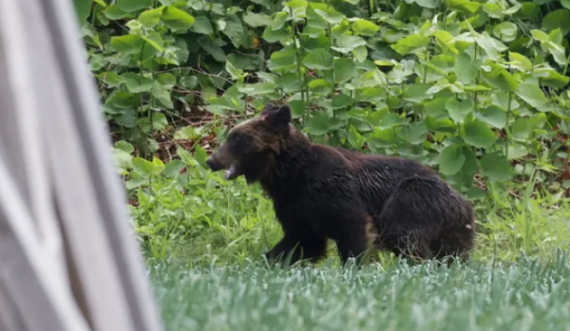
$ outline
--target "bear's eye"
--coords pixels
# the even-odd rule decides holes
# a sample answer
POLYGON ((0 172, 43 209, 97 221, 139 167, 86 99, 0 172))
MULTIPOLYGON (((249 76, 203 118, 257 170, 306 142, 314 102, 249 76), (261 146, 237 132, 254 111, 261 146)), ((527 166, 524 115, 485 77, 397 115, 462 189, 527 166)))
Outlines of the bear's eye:
POLYGON ((241 153, 246 151, 248 139, 247 135, 237 132, 233 132, 228 138, 228 146, 230 150, 234 153, 241 153))

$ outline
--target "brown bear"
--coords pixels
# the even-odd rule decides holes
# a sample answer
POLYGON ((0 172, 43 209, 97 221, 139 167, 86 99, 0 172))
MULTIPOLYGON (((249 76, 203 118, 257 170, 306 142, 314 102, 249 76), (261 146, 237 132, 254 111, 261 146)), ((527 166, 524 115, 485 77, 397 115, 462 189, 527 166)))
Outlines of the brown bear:
POLYGON ((305 258, 315 262, 326 255, 327 239, 335 240, 343 266, 350 257, 359 258, 367 251, 370 240, 379 249, 389 250, 400 256, 418 259, 439 258, 453 256, 465 261, 469 256, 474 244, 475 223, 472 204, 439 177, 434 170, 417 162, 403 158, 373 155, 311 143, 306 136, 291 124, 291 111, 289 107, 268 104, 259 116, 241 123, 232 128, 222 146, 211 155, 206 162, 213 172, 225 169, 225 178, 231 180, 243 175, 248 183, 258 182, 273 201, 275 213, 285 235, 266 255, 269 260, 288 256, 290 264, 305 258))

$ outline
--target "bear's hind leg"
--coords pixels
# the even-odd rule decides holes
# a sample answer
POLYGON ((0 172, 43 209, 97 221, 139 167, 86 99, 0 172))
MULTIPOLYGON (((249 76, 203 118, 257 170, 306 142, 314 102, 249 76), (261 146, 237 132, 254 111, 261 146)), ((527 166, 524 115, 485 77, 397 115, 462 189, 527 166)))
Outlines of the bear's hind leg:
POLYGON ((438 196, 445 194, 437 184, 430 180, 410 179, 400 184, 387 200, 380 215, 374 220, 378 229, 381 243, 384 248, 393 252, 398 256, 411 258, 415 260, 421 260, 433 258, 435 254, 430 245, 440 232, 445 215, 441 212, 449 207, 438 205, 441 201, 438 196))

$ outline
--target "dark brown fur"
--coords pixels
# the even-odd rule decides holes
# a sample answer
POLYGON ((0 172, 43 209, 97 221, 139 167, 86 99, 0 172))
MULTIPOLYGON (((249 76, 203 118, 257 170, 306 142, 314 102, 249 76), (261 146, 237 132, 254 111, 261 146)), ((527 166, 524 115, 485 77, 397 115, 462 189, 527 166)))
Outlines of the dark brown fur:
POLYGON ((248 183, 259 182, 274 204, 275 212, 284 232, 284 237, 265 256, 272 258, 289 255, 291 264, 303 258, 316 261, 325 256, 327 239, 335 240, 343 264, 351 257, 360 257, 366 250, 371 239, 377 248, 391 251, 398 255, 420 259, 458 256, 465 259, 469 256, 474 244, 475 223, 472 205, 440 178, 433 170, 414 161, 401 158, 366 154, 312 143, 299 131, 290 124, 291 116, 289 107, 276 107, 268 104, 259 117, 237 126, 231 131, 226 142, 207 161, 213 171, 231 168, 226 174, 231 179, 244 175, 248 183))

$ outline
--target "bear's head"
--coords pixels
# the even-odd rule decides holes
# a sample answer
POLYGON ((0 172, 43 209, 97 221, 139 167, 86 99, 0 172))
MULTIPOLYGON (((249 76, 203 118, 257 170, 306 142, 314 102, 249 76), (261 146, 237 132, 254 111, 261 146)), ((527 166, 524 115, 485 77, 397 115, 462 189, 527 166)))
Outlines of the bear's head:
POLYGON ((259 180, 273 166, 276 157, 280 152, 291 135, 295 135, 295 130, 291 124, 291 109, 287 106, 276 106, 272 104, 267 104, 259 116, 240 123, 231 129, 225 142, 205 161, 212 171, 225 170, 225 178, 231 180, 243 175, 249 183, 259 180))

